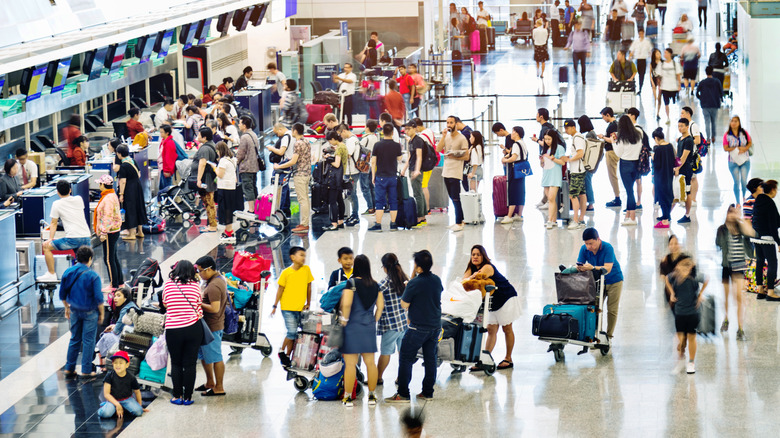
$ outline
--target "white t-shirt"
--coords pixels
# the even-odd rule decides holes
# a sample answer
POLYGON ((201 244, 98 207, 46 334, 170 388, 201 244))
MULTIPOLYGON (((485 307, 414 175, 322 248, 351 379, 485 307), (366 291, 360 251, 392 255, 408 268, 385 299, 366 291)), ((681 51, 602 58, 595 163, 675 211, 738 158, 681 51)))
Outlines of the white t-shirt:
POLYGON ((349 157, 347 165, 347 175, 353 175, 359 173, 355 165, 355 159, 356 155, 359 150, 359 140, 357 136, 353 135, 343 140, 344 141, 349 157))
POLYGON ((279 148, 286 148, 284 155, 283 155, 285 160, 289 160, 293 157, 294 143, 292 135, 289 131, 282 136, 279 148))
POLYGON ((236 159, 234 158, 222 157, 218 163, 218 168, 226 170, 222 178, 217 178, 217 188, 225 190, 235 190, 237 182, 236 165, 236 159))
POLYGON ((473 147, 470 154, 469 165, 474 166, 479 166, 483 165, 484 159, 482 150, 478 147, 473 147))
POLYGON ((157 112, 155 116, 154 123, 156 128, 158 128, 164 124, 170 124, 170 122, 173 118, 172 114, 167 111, 163 105, 157 112))
POLYGON ((632 43, 630 46, 629 51, 633 55, 634 59, 646 59, 650 58, 653 48, 652 44, 648 38, 641 39, 637 38, 632 43))
POLYGON ((364 135, 359 142, 361 146, 366 148, 373 153, 373 148, 375 144, 379 141, 378 135, 375 133, 369 133, 364 135))
POLYGON ((343 91, 345 96, 349 96, 354 95, 357 81, 357 76, 353 73, 342 73, 336 76, 339 78, 353 81, 351 82, 353 83, 341 82, 340 81, 339 90, 341 93, 343 91))
MULTIPOLYGON (((584 150, 586 146, 587 142, 585 138, 581 135, 575 135, 572 140, 567 146, 567 150, 566 154, 569 158, 573 158, 579 150, 584 150)), ((581 158, 575 161, 569 161, 567 167, 571 173, 579 174, 585 172, 584 166, 581 158)))
POLYGON ((694 144, 696 136, 700 136, 701 135, 701 131, 696 122, 691 121, 689 127, 690 134, 694 139, 694 144))
POLYGON ((522 140, 513 143, 511 150, 511 155, 517 155, 517 160, 514 162, 527 161, 528 159, 528 152, 524 142, 522 140))
POLYGON ((238 146, 239 141, 240 137, 237 129, 235 125, 227 125, 224 132, 225 136, 223 139, 227 144, 230 148, 238 146))
POLYGON ((477 18, 477 24, 480 25, 487 25, 490 15, 490 13, 485 9, 481 9, 483 10, 478 11, 477 18))
POLYGON ((547 44, 548 36, 549 34, 547 29, 543 27, 537 27, 532 31, 533 44, 536 46, 543 46, 547 44))
POLYGON ((85 218, 84 212, 85 208, 84 203, 81 197, 72 195, 67 197, 56 200, 53 204, 51 210, 51 219, 57 219, 62 222, 66 238, 87 238, 91 237, 91 232, 85 218))
POLYGON ((26 171, 27 175, 28 182, 33 178, 37 178, 39 172, 38 165, 28 158, 24 165, 20 165, 19 171, 15 177, 20 186, 24 185, 23 170, 26 171))
POLYGON ((627 16, 628 8, 626 4, 623 0, 615 0, 610 10, 617 9, 617 16, 619 17, 623 17, 627 16))
POLYGON ((664 61, 656 66, 656 75, 661 77, 660 89, 666 91, 678 91, 680 86, 677 76, 682 74, 682 69, 679 63, 674 60, 668 62, 664 61))

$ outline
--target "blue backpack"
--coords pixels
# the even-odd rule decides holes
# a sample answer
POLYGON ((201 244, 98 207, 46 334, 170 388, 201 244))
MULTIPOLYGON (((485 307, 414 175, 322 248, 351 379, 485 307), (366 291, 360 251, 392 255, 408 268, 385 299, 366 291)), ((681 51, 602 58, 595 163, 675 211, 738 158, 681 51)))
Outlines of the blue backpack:
POLYGON ((312 382, 312 394, 317 400, 326 401, 339 400, 343 397, 344 391, 344 384, 343 380, 344 374, 344 370, 342 366, 342 370, 330 377, 323 377, 321 373, 318 373, 312 382))
POLYGON ((348 280, 346 280, 337 284, 322 295, 320 299, 320 306, 324 312, 328 312, 329 313, 335 310, 339 303, 348 280))

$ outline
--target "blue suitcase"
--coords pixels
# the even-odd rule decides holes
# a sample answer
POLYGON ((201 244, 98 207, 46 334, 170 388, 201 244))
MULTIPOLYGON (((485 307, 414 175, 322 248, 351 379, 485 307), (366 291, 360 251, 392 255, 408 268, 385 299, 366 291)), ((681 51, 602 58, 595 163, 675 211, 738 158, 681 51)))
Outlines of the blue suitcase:
POLYGON ((482 342, 482 328, 480 325, 467 323, 461 325, 461 328, 458 345, 457 346, 456 359, 463 362, 478 362, 480 357, 482 342))
POLYGON ((566 313, 577 319, 579 326, 579 335, 577 340, 581 341, 590 342, 596 339, 597 314, 594 306, 563 304, 546 305, 543 310, 543 314, 547 314, 554 313, 559 314, 566 313))

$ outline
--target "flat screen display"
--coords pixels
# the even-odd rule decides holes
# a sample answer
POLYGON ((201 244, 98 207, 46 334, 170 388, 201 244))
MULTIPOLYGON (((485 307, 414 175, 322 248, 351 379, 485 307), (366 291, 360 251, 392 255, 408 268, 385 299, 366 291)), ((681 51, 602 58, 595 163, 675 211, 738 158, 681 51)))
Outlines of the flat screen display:
POLYGON ((144 63, 149 61, 150 59, 155 40, 152 36, 145 37, 139 38, 138 43, 140 46, 136 51, 136 55, 139 59, 140 63, 144 63))
POLYGON ((88 79, 93 80, 97 79, 101 77, 104 65, 105 58, 109 48, 110 47, 107 46, 97 49, 94 56, 89 73, 88 79))
POLYGON ((41 96, 41 92, 43 88, 45 80, 45 75, 47 70, 48 64, 43 64, 35 67, 32 72, 29 89, 28 88, 27 103, 38 98, 41 96))
POLYGON ((204 44, 209 33, 212 21, 210 17, 209 19, 203 20, 198 24, 197 31, 195 36, 198 45, 204 44))
POLYGON ((2 95, 2 93, 6 79, 5 80, 5 75, 0 75, 0 95, 2 95))
POLYGON ((188 49, 192 47, 195 34, 197 30, 198 24, 196 23, 192 23, 190 24, 181 26, 180 30, 179 41, 183 46, 184 50, 188 49))
MULTIPOLYGON (((126 42, 117 45, 113 53, 113 57, 110 61, 110 70, 109 74, 112 74, 119 70, 125 55, 127 44, 126 42)), ((105 64, 109 64, 109 60, 107 59, 105 64)))
POLYGON ((160 49, 158 50, 158 54, 157 59, 162 59, 166 57, 169 51, 171 40, 173 36, 174 30, 172 29, 164 32, 162 39, 160 43, 160 49))
POLYGON ((53 94, 60 91, 64 89, 71 64, 71 58, 67 58, 59 60, 55 77, 52 86, 51 93, 53 94))

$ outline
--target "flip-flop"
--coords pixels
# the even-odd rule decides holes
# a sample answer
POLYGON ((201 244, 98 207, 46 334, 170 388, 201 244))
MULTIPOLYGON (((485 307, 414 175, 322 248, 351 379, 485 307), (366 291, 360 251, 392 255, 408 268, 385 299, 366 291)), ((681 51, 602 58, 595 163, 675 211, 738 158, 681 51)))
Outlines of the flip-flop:
POLYGON ((475 372, 484 371, 481 367, 475 366, 471 366, 473 367, 469 368, 469 372, 475 372))
POLYGON ((206 387, 205 384, 203 384, 196 388, 195 389, 196 392, 202 392, 207 391, 211 388, 206 387))
POLYGON ((219 230, 210 230, 206 227, 201 227, 200 229, 199 227, 199 232, 202 233, 215 233, 219 230))
POLYGON ((204 397, 224 396, 227 394, 225 392, 221 393, 217 393, 212 390, 214 389, 208 389, 208 390, 200 394, 204 397))
POLYGON ((497 369, 501 370, 504 369, 509 369, 513 368, 513 362, 507 361, 508 360, 503 360, 498 364, 497 369), (507 365, 503 365, 501 364, 509 364, 507 365))

